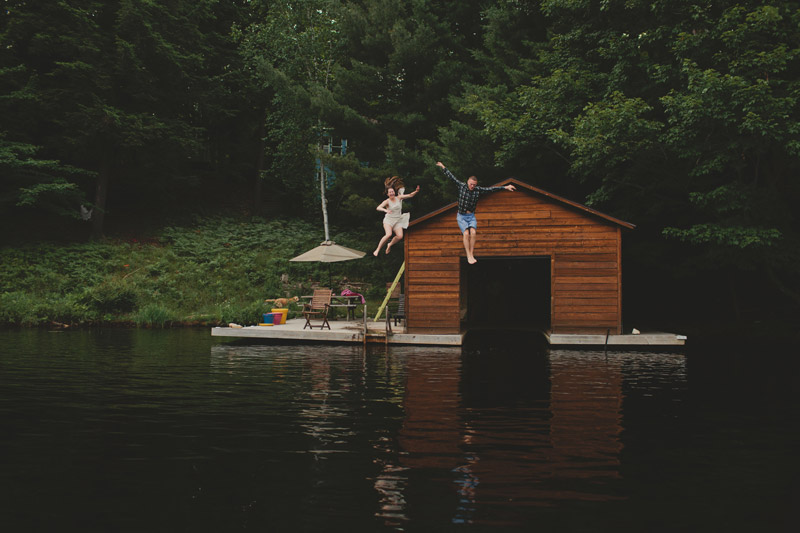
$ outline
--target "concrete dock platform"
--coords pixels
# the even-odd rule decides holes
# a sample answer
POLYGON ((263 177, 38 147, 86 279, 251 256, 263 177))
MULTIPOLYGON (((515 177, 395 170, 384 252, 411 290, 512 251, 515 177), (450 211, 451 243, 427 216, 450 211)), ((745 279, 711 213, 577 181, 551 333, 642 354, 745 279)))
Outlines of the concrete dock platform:
MULTIPOLYGON (((311 342, 332 342, 365 343, 364 324, 360 319, 355 321, 337 320, 329 321, 331 329, 307 328, 303 329, 305 324, 305 319, 289 319, 285 324, 276 326, 247 326, 239 328, 225 327, 214 327, 211 332, 212 336, 283 340, 291 340, 311 342)), ((375 322, 367 320, 366 342, 413 345, 444 345, 459 346, 463 343, 464 333, 458 334, 442 335, 408 334, 403 326, 392 326, 392 334, 386 337, 384 321, 375 322)))
MULTIPOLYGON (((461 346, 467 333, 466 331, 456 334, 420 334, 406 333, 404 326, 392 326, 392 332, 387 339, 384 321, 375 322, 367 320, 366 340, 363 321, 330 320, 331 329, 304 329, 305 319, 290 319, 284 325, 272 326, 214 327, 211 332, 211 336, 330 343, 378 343, 412 345, 438 345, 461 346)), ((656 332, 645 332, 638 334, 611 335, 557 334, 530 330, 532 335, 543 334, 549 345, 560 346, 682 346, 687 340, 685 336, 672 333, 656 332)))
POLYGON ((543 332, 549 344, 554 345, 623 346, 683 346, 688 338, 685 336, 672 333, 656 332, 651 332, 635 334, 609 335, 575 334, 556 334, 548 332, 543 332))

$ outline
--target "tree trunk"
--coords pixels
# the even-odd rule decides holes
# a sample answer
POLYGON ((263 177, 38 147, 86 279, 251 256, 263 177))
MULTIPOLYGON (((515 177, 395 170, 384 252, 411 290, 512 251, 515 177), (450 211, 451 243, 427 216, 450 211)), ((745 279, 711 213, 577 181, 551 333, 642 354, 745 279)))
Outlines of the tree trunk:
POLYGON ((105 157, 99 170, 96 186, 94 205, 94 211, 92 219, 92 230, 91 239, 96 241, 104 239, 104 222, 106 207, 108 187, 111 168, 110 162, 105 157))
POLYGON ((263 190, 263 183, 262 174, 264 167, 266 143, 265 139, 266 133, 266 118, 262 119, 259 127, 258 142, 258 151, 256 163, 253 202, 253 209, 255 213, 261 213, 263 206, 262 196, 263 190))

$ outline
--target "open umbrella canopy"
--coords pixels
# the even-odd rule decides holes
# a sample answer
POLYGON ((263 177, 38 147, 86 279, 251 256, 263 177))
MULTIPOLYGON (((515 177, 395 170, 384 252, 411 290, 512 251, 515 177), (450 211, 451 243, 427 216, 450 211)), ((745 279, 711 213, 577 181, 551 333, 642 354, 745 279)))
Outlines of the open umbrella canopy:
POLYGON ((300 255, 289 260, 293 262, 322 262, 326 263, 346 261, 361 258, 367 253, 335 244, 333 241, 323 241, 320 245, 300 255))
MULTIPOLYGON (((293 262, 315 262, 328 263, 345 261, 362 258, 367 252, 363 252, 335 244, 333 241, 324 241, 318 246, 289 260, 293 262)), ((330 268, 330 264, 328 265, 329 283, 330 287, 332 283, 330 268)))

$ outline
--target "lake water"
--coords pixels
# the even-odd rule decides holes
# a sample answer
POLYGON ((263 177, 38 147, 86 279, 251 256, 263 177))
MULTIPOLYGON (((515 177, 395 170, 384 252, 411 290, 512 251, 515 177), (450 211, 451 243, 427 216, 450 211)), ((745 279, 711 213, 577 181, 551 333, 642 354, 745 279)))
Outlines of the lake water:
POLYGON ((558 349, 509 333, 472 337, 464 348, 392 347, 270 345, 212 339, 208 330, 108 330, 52 332, 0 331, 0 522, 4 531, 568 531, 797 531, 800 498, 797 369, 782 353, 685 347, 684 351, 602 351, 558 349))

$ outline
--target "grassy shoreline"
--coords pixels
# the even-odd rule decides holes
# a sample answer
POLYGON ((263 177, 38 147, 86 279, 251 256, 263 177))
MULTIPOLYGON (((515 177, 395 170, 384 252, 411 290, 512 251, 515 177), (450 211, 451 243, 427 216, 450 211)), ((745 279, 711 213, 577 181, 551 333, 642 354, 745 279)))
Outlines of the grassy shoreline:
MULTIPOLYGON (((304 221, 257 218, 210 217, 196 220, 188 225, 165 227, 151 236, 109 239, 105 242, 72 244, 34 243, 0 249, 0 327, 71 326, 156 327, 179 327, 210 326, 230 323, 253 324, 272 307, 263 299, 307 294, 315 284, 328 285, 329 266, 317 263, 290 263, 289 259, 318 245, 322 239, 320 229, 304 221)), ((377 259, 368 254, 362 259, 332 265, 330 269, 334 288, 352 287, 372 301, 382 298, 386 281, 392 280, 402 260, 402 251, 377 259)), ((335 242, 361 250, 372 250, 373 234, 347 232, 331 235, 335 242)), ((290 312, 298 312, 297 306, 291 306, 290 312)))

